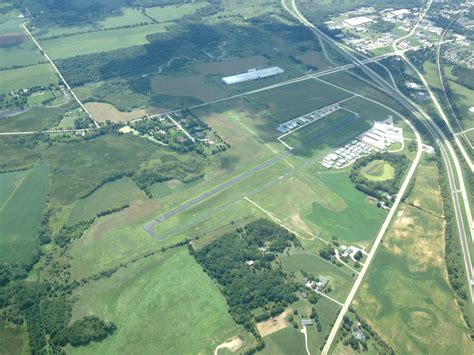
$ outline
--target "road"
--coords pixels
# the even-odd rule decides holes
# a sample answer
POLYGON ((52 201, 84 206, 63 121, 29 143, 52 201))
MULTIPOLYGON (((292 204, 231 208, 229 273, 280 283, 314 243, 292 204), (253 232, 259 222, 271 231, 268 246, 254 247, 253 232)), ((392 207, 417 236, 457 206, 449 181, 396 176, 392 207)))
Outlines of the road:
MULTIPOLYGON (((350 53, 342 48, 337 42, 320 31, 305 18, 300 12, 296 5, 295 0, 291 0, 291 10, 289 9, 284 0, 282 0, 284 7, 308 28, 312 29, 315 34, 323 37, 328 41, 337 47, 348 57, 367 75, 384 90, 391 95, 425 124, 434 137, 441 136, 444 141, 436 140, 441 150, 444 154, 444 145, 447 145, 449 150, 449 143, 441 130, 421 108, 401 94, 399 90, 390 86, 383 79, 350 53)), ((339 314, 323 349, 323 354, 327 354, 336 336, 341 323, 360 285, 380 243, 393 217, 403 195, 416 169, 416 167, 421 157, 421 138, 415 129, 418 145, 417 154, 414 162, 406 178, 403 183, 396 200, 385 222, 380 231, 365 263, 344 305, 339 314)), ((457 196, 457 189, 454 182, 450 181, 450 188, 453 193, 453 202, 455 206, 456 217, 458 228, 462 242, 466 242, 461 209, 457 196)), ((433 0, 430 1, 418 21, 410 33, 413 34, 427 12, 433 0)), ((450 165, 450 159, 443 155, 449 174, 452 178, 454 174, 450 165)), ((472 268, 467 267, 469 281, 472 286, 472 268)), ((462 179, 462 171, 459 177, 461 192, 465 192, 462 179)), ((405 56, 395 47, 395 52, 406 60, 405 56)), ((470 258, 466 258, 464 253, 466 265, 470 265, 470 258)), ((457 159, 455 154, 451 157, 456 165, 457 159)), ((471 300, 472 298, 472 288, 471 286, 471 300)))
POLYGON ((99 128, 99 125, 92 115, 83 104, 76 95, 63 76, 55 64, 45 51, 38 42, 26 26, 29 21, 26 22, 21 25, 40 51, 42 55, 46 58, 53 68, 70 93, 81 107, 89 116, 93 121, 96 127, 99 128))
POLYGON ((146 233, 153 237, 157 238, 158 236, 154 228, 159 224, 176 215, 213 196, 234 185, 246 179, 267 168, 272 166, 286 158, 297 151, 315 143, 320 140, 325 138, 352 121, 351 121, 337 125, 329 131, 324 133, 297 147, 285 151, 268 160, 225 182, 192 199, 187 201, 178 207, 159 217, 146 224, 143 228, 146 233))

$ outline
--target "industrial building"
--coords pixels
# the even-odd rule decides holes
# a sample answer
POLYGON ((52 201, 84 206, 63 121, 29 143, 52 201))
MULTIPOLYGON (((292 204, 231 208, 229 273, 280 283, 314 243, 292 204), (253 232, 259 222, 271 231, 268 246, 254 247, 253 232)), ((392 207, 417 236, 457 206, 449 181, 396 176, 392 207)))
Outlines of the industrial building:
POLYGON ((285 71, 277 66, 258 70, 256 69, 251 69, 246 72, 226 77, 224 77, 221 79, 225 84, 230 85, 244 82, 274 76, 280 74, 285 71))

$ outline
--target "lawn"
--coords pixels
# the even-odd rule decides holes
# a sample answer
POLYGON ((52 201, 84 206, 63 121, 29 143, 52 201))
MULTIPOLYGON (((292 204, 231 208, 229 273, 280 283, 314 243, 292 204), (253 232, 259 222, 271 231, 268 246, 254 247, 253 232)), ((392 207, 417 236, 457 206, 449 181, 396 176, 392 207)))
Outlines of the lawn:
POLYGON ((297 273, 303 271, 315 277, 325 277, 329 279, 329 284, 332 290, 329 295, 342 303, 346 298, 352 284, 352 278, 351 273, 348 268, 338 267, 330 262, 312 253, 303 251, 296 251, 287 256, 281 257, 282 266, 287 271, 297 273))
POLYGON ((184 246, 180 248, 142 260, 119 271, 108 279, 102 279, 80 288, 77 292, 78 300, 73 309, 73 320, 89 314, 95 314, 116 324, 118 329, 116 334, 101 342, 84 347, 66 349, 73 354, 106 354, 129 353, 143 354, 148 353, 171 354, 211 354, 216 346, 232 336, 238 335, 248 340, 249 336, 243 329, 235 324, 228 311, 227 305, 217 286, 203 271, 184 246))
POLYGON ((392 165, 382 160, 374 160, 361 169, 362 175, 366 178, 371 181, 384 181, 393 179, 395 174, 395 170, 392 165))
POLYGON ((126 177, 119 180, 105 184, 91 195, 77 201, 71 211, 68 222, 69 224, 73 224, 82 221, 95 217, 98 212, 132 203, 134 201, 146 198, 144 193, 139 189, 131 178, 126 177))
POLYGON ((41 45, 51 58, 66 58, 74 56, 113 50, 126 47, 148 43, 146 36, 151 33, 162 32, 166 31, 165 25, 159 24, 154 24, 148 26, 119 29, 81 34, 68 37, 64 37, 41 41, 41 45))
POLYGON ((0 94, 8 93, 13 90, 17 90, 37 86, 53 84, 58 84, 58 79, 52 68, 49 64, 39 64, 21 68, 1 71, 0 72, 0 81, 2 84, 0 87, 0 94))
MULTIPOLYGON (((468 338, 467 330, 462 320, 460 311, 454 300, 454 295, 447 279, 446 265, 444 259, 444 220, 409 205, 402 205, 373 262, 355 302, 355 308, 394 348, 397 353, 446 353, 467 354, 472 352, 472 343, 468 338)), ((421 165, 418 171, 415 185, 408 200, 430 202, 438 205, 433 209, 439 211, 441 207, 441 200, 431 198, 437 182, 437 174, 433 171, 434 163, 421 165)))
MULTIPOLYGON (((48 178, 48 166, 44 165, 35 165, 35 167, 21 176, 21 180, 16 182, 16 187, 12 189, 6 200, 0 207, 0 229, 2 232, 0 239, 0 262, 28 262, 37 245, 37 231, 45 204, 46 195, 49 187, 48 178)), ((10 182, 10 189, 12 185, 10 182)), ((6 197, 5 193, 2 194, 6 197)))
POLYGON ((333 236, 336 236, 350 243, 364 242, 364 244, 374 239, 386 215, 385 211, 367 202, 367 196, 363 193, 355 189, 346 172, 331 172, 327 173, 321 173, 316 176, 320 180, 345 201, 347 207, 341 211, 330 211, 317 202, 313 203, 313 211, 304 217, 328 232, 333 236))
POLYGON ((298 330, 291 327, 287 327, 277 332, 267 336, 264 339, 266 345, 263 351, 261 352, 262 354, 275 355, 279 354, 284 355, 306 355, 304 335, 298 330))
POLYGON ((327 84, 314 80, 307 80, 302 82, 250 95, 246 99, 254 108, 258 112, 265 115, 271 120, 275 122, 275 127, 281 123, 318 109, 338 102, 351 96, 352 95, 327 84))

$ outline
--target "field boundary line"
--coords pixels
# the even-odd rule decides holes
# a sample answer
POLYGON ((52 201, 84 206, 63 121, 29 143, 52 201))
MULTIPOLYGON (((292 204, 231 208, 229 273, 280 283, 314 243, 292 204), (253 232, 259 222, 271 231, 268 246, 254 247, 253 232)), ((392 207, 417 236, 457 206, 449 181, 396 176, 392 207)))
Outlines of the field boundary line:
POLYGON ((79 99, 76 95, 63 76, 53 61, 48 55, 38 42, 33 35, 29 30, 26 25, 29 21, 22 23, 22 26, 39 50, 42 55, 46 58, 68 90, 75 99, 76 101, 81 107, 89 116, 93 121, 96 127, 98 128, 100 127, 98 123, 90 112, 79 99))
POLYGON ((318 294, 328 299, 337 304, 341 307, 343 307, 343 303, 340 302, 331 297, 324 293, 319 291, 319 290, 314 289, 311 291, 313 291, 318 294))

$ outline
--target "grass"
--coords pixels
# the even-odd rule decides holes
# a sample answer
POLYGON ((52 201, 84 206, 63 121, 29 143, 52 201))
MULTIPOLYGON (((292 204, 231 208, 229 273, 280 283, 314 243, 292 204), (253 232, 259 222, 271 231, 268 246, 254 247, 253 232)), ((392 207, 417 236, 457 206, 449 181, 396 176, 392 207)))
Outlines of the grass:
POLYGON ((382 160, 373 160, 367 165, 361 169, 361 171, 364 177, 371 181, 384 181, 393 179, 395 174, 395 169, 388 163, 382 160))
POLYGON ((336 236, 350 243, 364 242, 366 243, 374 239, 386 215, 384 211, 367 202, 367 196, 363 193, 357 190, 350 181, 346 172, 332 172, 328 173, 321 173, 316 176, 320 180, 345 201, 347 208, 341 211, 330 211, 317 202, 313 203, 313 208, 312 212, 305 216, 309 220, 324 230, 330 233, 331 236, 336 236))
POLYGON ((0 139, 0 152, 2 152, 2 159, 0 162, 0 171, 6 171, 30 168, 34 162, 38 160, 43 152, 48 148, 46 143, 41 143, 31 146, 25 145, 28 140, 23 137, 1 136, 0 139))
POLYGON ((295 329, 291 327, 287 327, 277 332, 267 336, 264 339, 266 345, 264 349, 261 353, 264 354, 274 355, 278 354, 291 355, 306 355, 304 335, 300 331, 295 329))
POLYGON ((15 187, 10 193, 7 199, 0 207, 0 230, 2 230, 2 235, 0 241, 0 262, 28 262, 37 245, 36 234, 45 204, 46 195, 49 187, 48 178, 48 166, 44 165, 37 165, 29 171, 25 172, 21 180, 17 182, 15 187))
POLYGON ((55 59, 62 58, 66 58, 74 56, 113 50, 126 47, 148 43, 146 36, 151 33, 162 32, 166 31, 165 26, 160 24, 153 24, 148 26, 127 28, 81 34, 73 36, 41 41, 41 44, 50 57, 55 59))
POLYGON ((71 102, 70 104, 56 108, 40 107, 34 107, 20 114, 6 118, 0 119, 0 131, 5 132, 39 131, 56 126, 61 122, 64 113, 75 106, 75 102, 71 102))
POLYGON ((0 206, 3 206, 11 195, 24 175, 26 171, 16 171, 12 172, 0 174, 0 206))
MULTIPOLYGON (((472 343, 469 339, 460 311, 454 300, 453 292, 448 283, 445 263, 443 258, 444 252, 444 220, 409 205, 402 205, 373 262, 355 302, 355 308, 395 349, 396 353, 471 353, 472 343)), ((431 199, 433 191, 438 189, 434 163, 423 163, 417 173, 416 183, 409 200, 430 201, 438 205, 436 209, 441 209, 441 199, 431 199)))
POLYGON ((302 82, 251 95, 246 98, 258 113, 266 115, 270 119, 275 122, 275 128, 278 124, 329 105, 338 102, 351 96, 352 95, 327 84, 314 80, 307 80, 302 82))
POLYGON ((161 158, 179 159, 180 156, 145 139, 129 135, 110 135, 87 141, 81 140, 74 143, 62 144, 54 144, 42 158, 56 171, 51 191, 51 198, 62 204, 71 204, 76 199, 77 195, 94 185, 105 174, 113 171, 124 170, 136 170, 145 162, 153 160, 159 163, 161 158))
POLYGON ((119 180, 106 184, 91 195, 83 199, 77 201, 71 211, 69 218, 68 223, 72 224, 95 217, 96 213, 112 208, 121 206, 132 203, 133 201, 146 198, 144 194, 136 185, 134 181, 130 178, 125 177, 119 180))
POLYGON ((352 285, 352 277, 348 268, 338 267, 315 254, 303 251, 296 251, 287 256, 281 257, 282 266, 287 271, 296 273, 302 271, 316 277, 320 277, 323 276, 329 279, 329 284, 332 290, 329 295, 342 303, 345 299, 352 285))
POLYGON ((163 6, 149 7, 145 9, 147 15, 153 18, 159 22, 168 22, 177 20, 192 14, 196 12, 197 10, 207 6, 207 4, 203 3, 188 3, 186 4, 163 6))
POLYGON ((28 338, 25 326, 14 326, 7 323, 0 319, 0 353, 5 354, 20 354, 24 355, 29 354, 28 338))
POLYGON ((0 81, 2 84, 0 87, 0 94, 4 94, 14 90, 17 90, 31 87, 58 83, 58 79, 52 68, 49 64, 37 64, 39 65, 34 65, 17 69, 0 71, 0 81))
POLYGON ((89 314, 95 314, 116 324, 118 329, 116 334, 99 343, 79 348, 69 348, 69 353, 78 354, 149 353, 174 354, 201 354, 213 352, 216 346, 232 336, 239 335, 248 341, 249 336, 243 329, 235 324, 228 311, 226 302, 215 283, 207 276, 186 249, 182 247, 138 262, 118 272, 109 278, 100 280, 80 288, 77 293, 78 301, 73 308, 73 320, 89 314))

